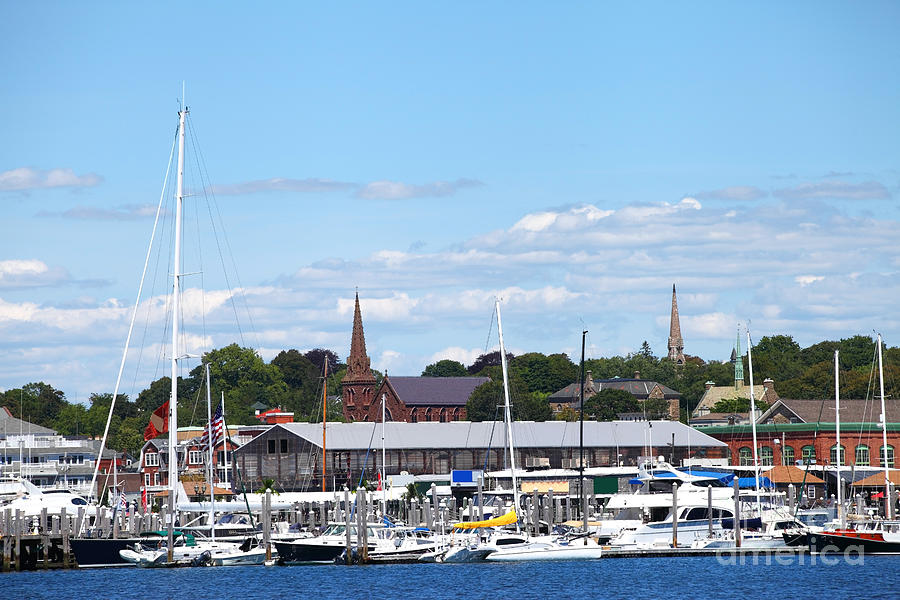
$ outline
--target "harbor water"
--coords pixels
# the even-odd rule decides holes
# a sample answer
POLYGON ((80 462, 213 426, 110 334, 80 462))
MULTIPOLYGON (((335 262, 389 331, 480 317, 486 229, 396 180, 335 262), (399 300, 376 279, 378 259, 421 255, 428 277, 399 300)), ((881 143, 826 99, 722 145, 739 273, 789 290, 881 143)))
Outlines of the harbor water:
POLYGON ((317 600, 357 598, 475 599, 620 598, 670 599, 705 598, 729 599, 809 597, 823 599, 846 597, 873 599, 900 598, 895 577, 900 567, 900 556, 828 557, 801 555, 797 556, 694 557, 603 559, 597 561, 487 564, 426 564, 351 566, 237 567, 162 569, 139 569, 135 568, 20 572, 0 574, 0 597, 12 599, 105 598, 151 598, 155 600, 193 598, 240 600, 311 597, 317 600))

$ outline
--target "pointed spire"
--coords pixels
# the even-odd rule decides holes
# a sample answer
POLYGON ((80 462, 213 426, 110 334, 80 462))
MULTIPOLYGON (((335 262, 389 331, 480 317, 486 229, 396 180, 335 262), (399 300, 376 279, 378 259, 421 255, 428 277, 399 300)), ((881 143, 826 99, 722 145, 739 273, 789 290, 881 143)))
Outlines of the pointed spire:
POLYGON ((355 303, 353 327, 352 333, 350 354, 347 363, 347 371, 342 381, 375 381, 370 366, 370 360, 367 355, 358 292, 358 290, 355 297, 355 303))
POLYGON ((684 364, 685 360, 683 351, 684 343, 681 333, 679 316, 677 304, 675 283, 673 284, 671 314, 670 321, 670 331, 668 341, 668 358, 678 364, 684 364))
POLYGON ((735 347, 732 353, 732 359, 734 363, 734 384, 736 389, 740 389, 743 385, 744 381, 743 364, 740 341, 741 336, 740 333, 740 326, 738 324, 735 347))

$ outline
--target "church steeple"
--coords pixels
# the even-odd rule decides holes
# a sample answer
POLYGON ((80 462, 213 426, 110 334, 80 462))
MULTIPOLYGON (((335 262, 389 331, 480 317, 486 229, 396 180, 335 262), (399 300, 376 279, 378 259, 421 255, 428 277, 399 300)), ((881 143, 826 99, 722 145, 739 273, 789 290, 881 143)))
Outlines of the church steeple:
POLYGON ((679 316, 676 297, 676 291, 675 284, 673 284, 671 313, 670 322, 670 329, 668 341, 668 358, 681 366, 685 361, 685 357, 683 352, 684 344, 681 332, 679 316))
POLYGON ((736 389, 739 389, 743 386, 744 380, 743 364, 740 341, 740 325, 738 328, 735 347, 732 353, 732 361, 734 364, 734 384, 736 389))
POLYGON ((347 363, 347 371, 342 382, 374 382, 375 380, 370 367, 370 360, 367 354, 359 300, 358 291, 355 298, 354 320, 352 332, 350 353, 347 363))
POLYGON ((342 380, 342 399, 344 416, 348 421, 364 420, 374 397, 374 391, 376 380, 371 370, 369 357, 366 352, 366 348, 358 292, 356 294, 350 354, 347 361, 347 370, 342 380))

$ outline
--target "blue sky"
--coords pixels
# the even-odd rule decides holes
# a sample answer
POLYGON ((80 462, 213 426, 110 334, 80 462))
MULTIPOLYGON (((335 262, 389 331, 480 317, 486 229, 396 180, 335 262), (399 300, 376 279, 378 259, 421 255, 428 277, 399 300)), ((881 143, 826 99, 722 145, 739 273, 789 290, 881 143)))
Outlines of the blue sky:
MULTIPOLYGON (((645 339, 657 353, 665 352, 671 285, 677 284, 686 352, 708 359, 727 359, 737 323, 751 321, 754 336, 788 333, 803 345, 880 330, 894 346, 900 330, 894 304, 900 288, 898 243, 900 60, 896 3, 643 3, 638 6, 595 3, 514 3, 266 4, 84 3, 0 4, 0 46, 4 75, 0 96, 0 198, 4 213, 0 250, 0 389, 43 379, 76 399, 112 389, 169 156, 183 80, 192 122, 242 286, 242 340, 270 359, 279 349, 325 346, 347 356, 353 293, 358 286, 373 367, 399 374, 418 374, 426 364, 447 356, 467 363, 497 340, 488 336, 494 295, 503 296, 505 340, 512 351, 568 352, 575 356, 582 327, 589 329, 589 354, 603 356, 636 350, 645 339)), ((201 237, 203 286, 207 294, 185 320, 190 352, 239 340, 228 301, 238 279, 216 280, 216 243, 201 237)), ((163 373, 146 357, 161 352, 162 336, 142 333, 138 339, 157 343, 126 378, 132 394, 163 373)), ((164 268, 148 296, 161 299, 166 287, 164 268)), ((139 320, 140 331, 159 324, 159 316, 139 320)), ((207 211, 198 195, 188 211, 207 211)))

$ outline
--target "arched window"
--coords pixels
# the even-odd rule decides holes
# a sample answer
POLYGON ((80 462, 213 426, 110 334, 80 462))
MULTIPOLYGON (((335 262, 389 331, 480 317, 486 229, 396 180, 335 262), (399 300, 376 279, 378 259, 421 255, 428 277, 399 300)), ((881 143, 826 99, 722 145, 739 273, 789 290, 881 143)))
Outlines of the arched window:
POLYGON ((837 445, 833 445, 830 450, 830 464, 837 465, 839 460, 841 465, 846 465, 845 447, 841 444, 840 451, 840 457, 838 457, 838 449, 837 445))
POLYGON ((855 465, 860 466, 870 466, 870 460, 869 447, 866 445, 860 445, 856 447, 855 454, 855 465))
POLYGON ((443 423, 447 421, 446 416, 446 408, 441 408, 439 412, 439 420, 442 424, 443 423))
POLYGON ((782 449, 782 465, 793 465, 795 458, 794 447, 786 445, 782 449))
POLYGON ((807 445, 802 447, 802 453, 801 458, 804 464, 811 464, 815 462, 816 458, 815 447, 811 445, 807 445))
POLYGON ((739 464, 742 466, 747 466, 752 465, 752 449, 748 447, 741 447, 739 450, 739 464))
POLYGON ((774 455, 773 450, 771 446, 762 446, 760 449, 760 462, 761 466, 773 466, 774 462, 774 455))
POLYGON ((881 446, 879 450, 879 455, 881 462, 882 467, 886 466, 890 468, 894 468, 894 447, 888 444, 887 449, 887 454, 885 458, 885 447, 881 446))
POLYGON ((418 421, 417 409, 413 407, 410 411, 410 415, 409 416, 410 422, 414 423, 418 421))

